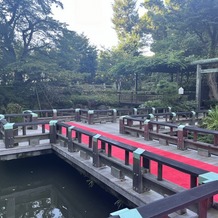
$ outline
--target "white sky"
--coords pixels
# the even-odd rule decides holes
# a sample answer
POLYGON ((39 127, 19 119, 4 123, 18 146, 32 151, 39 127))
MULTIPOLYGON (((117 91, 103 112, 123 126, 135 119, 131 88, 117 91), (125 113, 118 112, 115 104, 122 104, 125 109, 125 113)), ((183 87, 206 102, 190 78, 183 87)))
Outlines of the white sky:
POLYGON ((63 22, 69 24, 69 29, 77 32, 78 33, 82 33, 90 39, 90 43, 97 46, 99 49, 102 45, 107 48, 111 48, 111 46, 117 46, 117 37, 116 33, 113 28, 113 25, 111 21, 112 15, 113 15, 112 4, 115 0, 61 0, 64 6, 64 10, 54 8, 53 10, 54 18, 63 22))
MULTIPOLYGON (((112 24, 111 19, 113 15, 112 4, 115 0, 61 0, 64 6, 64 10, 53 8, 54 18, 63 22, 69 24, 69 29, 77 32, 78 33, 82 33, 90 39, 90 43, 97 46, 99 49, 102 46, 106 48, 111 48, 112 46, 116 46, 118 41, 117 36, 112 24)), ((144 1, 142 0, 138 0, 138 4, 144 1)))

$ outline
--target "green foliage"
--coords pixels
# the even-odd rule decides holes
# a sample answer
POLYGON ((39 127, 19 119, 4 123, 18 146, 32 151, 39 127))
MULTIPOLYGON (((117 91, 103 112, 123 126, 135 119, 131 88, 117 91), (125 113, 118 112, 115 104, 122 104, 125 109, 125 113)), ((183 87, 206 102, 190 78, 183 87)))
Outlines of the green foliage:
POLYGON ((22 106, 18 105, 20 104, 14 103, 9 103, 7 106, 6 110, 8 114, 17 114, 22 113, 23 109, 22 106))
MULTIPOLYGON (((9 103, 6 108, 7 115, 8 114, 20 114, 24 111, 23 110, 22 106, 16 103, 9 103)), ((23 118, 22 120, 22 117, 12 117, 10 120, 11 123, 16 122, 14 123, 18 122, 22 122, 23 118)))
POLYGON ((152 47, 155 52, 162 53, 170 53, 174 51, 180 51, 185 56, 190 56, 195 55, 195 57, 215 57, 217 53, 217 46, 218 42, 217 31, 218 25, 217 14, 218 2, 213 0, 204 1, 206 0, 186 0, 182 1, 178 0, 170 0, 166 1, 156 0, 144 0, 144 7, 148 10, 141 19, 142 27, 145 32, 152 34, 154 42, 152 47))
POLYGON ((215 107, 211 109, 211 110, 205 118, 203 118, 202 123, 202 125, 201 126, 208 129, 213 130, 218 130, 218 105, 215 106, 215 107))
POLYGON ((63 107, 69 105, 71 95, 74 94, 70 87, 77 82, 92 81, 95 75, 97 64, 97 52, 95 47, 90 45, 89 41, 84 35, 80 35, 67 29, 65 24, 60 23, 52 18, 51 7, 55 5, 62 8, 62 2, 58 0, 42 0, 38 1, 16 0, 4 1, 0 5, 0 83, 0 95, 1 111, 5 111, 6 105, 10 102, 18 103, 25 108, 41 109, 41 108, 63 107), (10 85, 10 89, 6 88, 10 85))
POLYGON ((112 92, 112 95, 108 94, 110 93, 98 92, 89 92, 89 94, 87 93, 83 93, 79 95, 72 96, 71 100, 71 104, 76 108, 82 108, 87 107, 90 109, 96 109, 100 106, 103 105, 107 107, 112 107, 112 106, 116 107, 118 104, 118 100, 116 96, 112 92))
POLYGON ((165 105, 174 105, 175 103, 180 97, 178 93, 178 84, 174 82, 169 82, 164 80, 160 80, 158 84, 157 85, 157 90, 156 88, 157 94, 161 94, 162 98, 161 100, 167 104, 165 105))
POLYGON ((143 33, 140 28, 139 16, 137 7, 136 3, 138 2, 135 0, 115 0, 113 6, 113 16, 112 21, 115 27, 115 30, 118 36, 119 41, 118 50, 123 51, 128 54, 132 56, 138 56, 140 53, 140 48, 142 48, 144 44, 143 41, 143 33))

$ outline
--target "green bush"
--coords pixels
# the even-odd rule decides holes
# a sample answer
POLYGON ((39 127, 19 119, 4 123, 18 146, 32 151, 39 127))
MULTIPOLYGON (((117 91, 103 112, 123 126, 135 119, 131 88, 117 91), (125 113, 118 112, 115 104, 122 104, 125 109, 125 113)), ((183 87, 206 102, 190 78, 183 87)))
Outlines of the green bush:
MULTIPOLYGON (((23 110, 22 106, 18 105, 20 104, 14 103, 9 103, 6 108, 7 115, 8 114, 21 114, 23 110)), ((14 123, 18 122, 22 122, 23 121, 22 117, 13 117, 13 119, 12 117, 10 121, 11 123, 16 122, 14 123)))
POLYGON ((218 105, 215 106, 215 107, 211 109, 208 115, 207 117, 206 115, 206 117, 202 119, 202 122, 201 127, 206 128, 212 130, 218 130, 218 105))

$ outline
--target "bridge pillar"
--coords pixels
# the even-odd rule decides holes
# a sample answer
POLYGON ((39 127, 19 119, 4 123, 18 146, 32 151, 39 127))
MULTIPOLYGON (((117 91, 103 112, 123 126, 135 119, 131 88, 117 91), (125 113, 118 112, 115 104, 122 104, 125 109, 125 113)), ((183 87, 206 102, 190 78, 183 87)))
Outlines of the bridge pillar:
POLYGON ((14 147, 14 123, 6 123, 4 126, 4 132, 5 136, 4 138, 5 148, 10 148, 14 147))
POLYGON ((81 109, 77 108, 75 110, 75 120, 76 122, 80 122, 81 121, 80 114, 80 110, 81 109))
POLYGON ((76 152, 76 150, 74 142, 72 141, 76 140, 72 138, 72 131, 75 127, 76 126, 71 126, 69 127, 68 127, 67 131, 68 131, 67 135, 68 139, 68 151, 71 152, 76 152))
POLYGON ((52 120, 49 122, 50 130, 50 143, 56 144, 57 142, 57 125, 56 125, 58 121, 56 120, 52 120))
POLYGON ((94 124, 94 110, 88 110, 88 124, 94 124))
POLYGON ((145 150, 141 149, 142 148, 137 148, 133 153, 133 190, 134 190, 138 193, 142 193, 144 190, 143 185, 143 181, 141 165, 141 153, 142 155, 145 150))
POLYGON ((185 146, 184 140, 185 136, 185 132, 184 129, 185 125, 180 125, 179 127, 178 125, 177 138, 177 149, 181 150, 185 150, 186 149, 185 146))
POLYGON ((97 133, 94 137, 93 135, 93 166, 96 167, 101 167, 101 164, 99 156, 98 141, 98 139, 102 136, 98 134, 97 133))

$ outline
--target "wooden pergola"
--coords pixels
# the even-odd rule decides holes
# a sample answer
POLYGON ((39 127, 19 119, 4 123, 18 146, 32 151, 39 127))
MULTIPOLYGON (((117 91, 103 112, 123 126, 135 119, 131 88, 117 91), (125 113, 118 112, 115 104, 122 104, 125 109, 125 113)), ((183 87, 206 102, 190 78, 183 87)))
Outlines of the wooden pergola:
POLYGON ((215 68, 210 65, 215 65, 213 64, 218 63, 218 58, 213 58, 211 59, 204 59, 195 61, 191 63, 193 65, 197 65, 196 80, 196 96, 197 110, 200 110, 201 102, 201 80, 202 74, 215 73, 217 73, 218 72, 218 68, 215 68), (202 67, 205 66, 204 68, 202 67))

